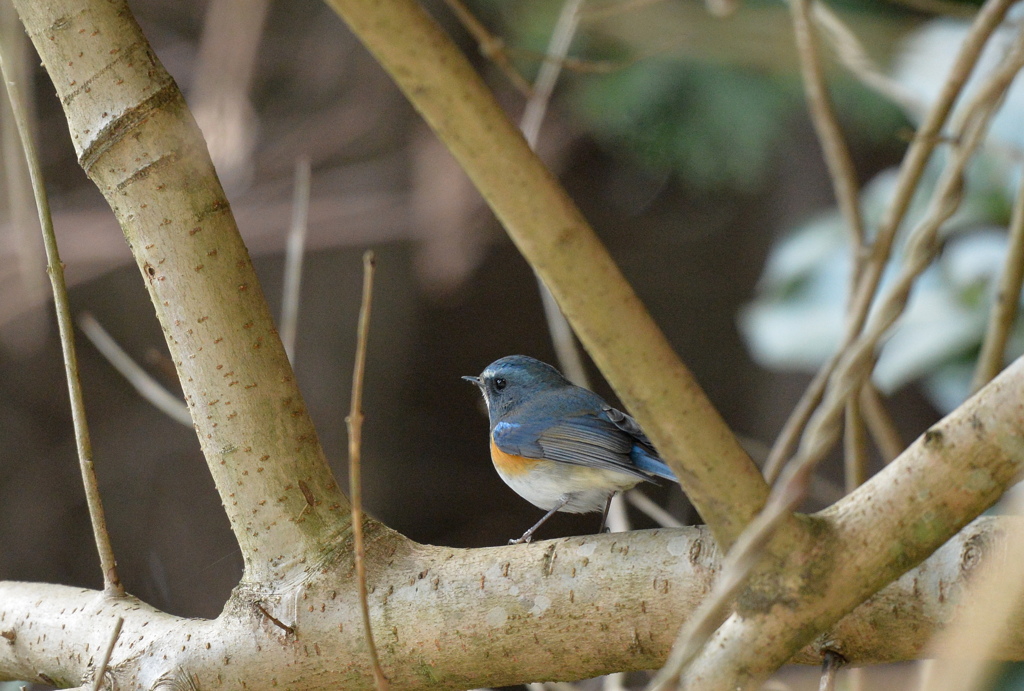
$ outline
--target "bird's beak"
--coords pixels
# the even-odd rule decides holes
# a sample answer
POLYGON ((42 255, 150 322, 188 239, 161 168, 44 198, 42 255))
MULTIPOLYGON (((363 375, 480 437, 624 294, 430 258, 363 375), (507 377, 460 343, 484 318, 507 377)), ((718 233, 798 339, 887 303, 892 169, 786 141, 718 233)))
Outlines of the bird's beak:
POLYGON ((461 378, 474 384, 478 387, 482 387, 482 382, 478 376, 462 376, 461 378))

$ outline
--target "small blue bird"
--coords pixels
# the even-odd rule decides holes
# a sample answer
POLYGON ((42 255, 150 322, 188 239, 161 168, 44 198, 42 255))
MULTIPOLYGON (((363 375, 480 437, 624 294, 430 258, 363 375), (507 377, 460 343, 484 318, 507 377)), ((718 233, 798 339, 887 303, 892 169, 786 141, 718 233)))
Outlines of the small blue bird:
POLYGON ((480 376, 461 377, 477 385, 483 394, 489 415, 491 459, 500 477, 519 495, 547 513, 521 537, 509 544, 529 542, 536 530, 556 512, 588 513, 607 509, 613 494, 632 488, 641 481, 654 482, 655 477, 676 481, 672 471, 662 462, 650 441, 632 417, 611 407, 595 393, 572 384, 554 368, 531 357, 514 354, 491 363, 480 376))

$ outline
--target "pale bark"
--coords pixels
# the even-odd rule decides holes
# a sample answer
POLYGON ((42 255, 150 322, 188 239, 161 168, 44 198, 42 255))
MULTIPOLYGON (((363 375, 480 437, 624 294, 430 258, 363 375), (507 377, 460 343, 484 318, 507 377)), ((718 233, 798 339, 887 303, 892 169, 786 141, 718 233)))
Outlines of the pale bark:
MULTIPOLYGON (((465 688, 506 685, 539 679, 570 680, 609 672, 657 667, 663 660, 679 627, 710 589, 721 559, 706 529, 686 528, 571 538, 511 547, 463 550, 424 546, 401 549, 373 570, 377 574, 370 602, 385 671, 394 688, 465 688)), ((0 582, 0 677, 74 684, 87 681, 119 614, 126 620, 108 672, 121 688, 154 689, 159 681, 189 680, 202 689, 236 688, 373 689, 361 631, 357 601, 346 569, 332 569, 315 583, 294 584, 263 600, 263 606, 295 631, 290 635, 235 597, 216 621, 192 620, 166 615, 135 599, 109 600, 96 591, 45 584, 0 582)), ((1024 539, 1024 520, 983 518, 970 525, 928 560, 876 595, 794 657, 795 662, 819 664, 822 645, 839 651, 854 665, 915 660, 935 632, 953 617, 960 595, 981 556, 997 539, 1024 539)), ((1002 659, 1024 660, 1024 621, 1019 621, 995 653, 1002 659)))
POLYGON ((754 688, 819 632, 825 630, 877 590, 917 564, 970 520, 991 506, 1024 470, 1024 358, 1020 358, 977 394, 917 439, 900 457, 851 494, 824 511, 799 521, 800 533, 786 536, 802 546, 786 554, 774 553, 762 573, 743 594, 734 614, 715 634, 683 678, 686 688, 696 691, 754 688))
MULTIPOLYGON (((185 620, 161 613, 142 603, 59 586, 0 583, 0 678, 51 679, 64 686, 85 683, 118 615, 126 619, 108 671, 118 688, 154 688, 174 682, 190 688, 370 688, 372 682, 354 586, 349 507, 329 471, 207 153, 178 90, 154 57, 123 2, 16 0, 17 7, 64 103, 81 163, 115 209, 166 333, 208 463, 245 559, 245 577, 216 621, 185 620)), ((789 658, 816 662, 821 645, 799 651, 815 637, 854 663, 912 659, 944 620, 979 543, 991 539, 997 521, 978 521, 925 565, 821 635, 861 601, 918 563, 996 499, 1024 465, 1022 411, 1023 360, 923 437, 882 473, 826 513, 790 520, 730 618, 690 672, 696 688, 750 688, 789 658)), ((709 590, 720 562, 710 534, 697 528, 596 536, 501 548, 461 550, 416 545, 378 523, 367 521, 367 571, 373 627, 385 672, 395 687, 463 688, 578 677, 659 666, 682 623, 709 590)), ((539 163, 449 42, 410 1, 333 0, 453 149, 561 303, 603 369, 669 456, 718 539, 728 545, 764 501, 766 487, 671 351, 571 202, 539 163)), ((1006 657, 1024 659, 1020 641, 1007 641, 1006 657)))
POLYGON ((301 574, 304 563, 317 561, 348 526, 348 504, 333 479, 286 358, 250 260, 200 134, 178 88, 157 59, 123 2, 19 2, 14 3, 62 101, 80 163, 113 208, 138 264, 164 332, 209 467, 244 557, 246 582, 268 582, 301 574))

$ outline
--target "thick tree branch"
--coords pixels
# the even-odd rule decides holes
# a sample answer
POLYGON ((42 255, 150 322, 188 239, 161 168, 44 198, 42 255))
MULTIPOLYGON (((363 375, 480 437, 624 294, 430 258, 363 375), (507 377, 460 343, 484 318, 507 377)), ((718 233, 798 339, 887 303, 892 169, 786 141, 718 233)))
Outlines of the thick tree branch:
POLYGON ((625 404, 638 419, 676 473, 689 498, 723 544, 729 545, 763 504, 768 492, 762 477, 677 356, 575 205, 533 152, 461 52, 414 0, 327 0, 392 77, 460 163, 528 261, 553 294, 578 336, 625 404))
POLYGON ((286 358, 254 272, 200 134, 177 87, 152 52, 124 2, 73 0, 45 2, 18 0, 14 4, 61 98, 80 163, 113 208, 140 268, 168 342, 202 447, 244 557, 246 581, 268 582, 288 576, 325 558, 348 526, 348 505, 332 476, 286 358), (306 495, 315 498, 310 508, 306 495))
MULTIPOLYGON (((979 393, 916 440, 900 457, 861 487, 825 511, 803 520, 805 547, 791 552, 786 562, 777 563, 741 597, 735 614, 719 629, 682 679, 687 688, 696 691, 754 688, 820 632, 824 631, 879 589, 919 563, 975 517, 992 505, 1024 469, 1024 358, 1020 358, 979 393)), ((851 660, 841 640, 831 647, 851 660)))
MULTIPOLYGON (((385 669, 395 688, 466 688, 508 685, 539 679, 576 679, 614 671, 653 668, 661 664, 678 628, 710 590, 721 560, 707 529, 686 528, 571 538, 512 547, 463 550, 421 546, 391 554, 388 575, 376 581, 370 600, 374 620, 384 624, 381 640, 385 669)), ((79 684, 102 653, 118 615, 126 620, 109 669, 121 688, 154 688, 156 680, 189 680, 204 689, 264 687, 273 680, 281 688, 372 690, 374 683, 363 645, 362 627, 352 579, 344 579, 338 589, 308 590, 264 604, 295 631, 291 636, 252 608, 230 607, 216 620, 187 620, 166 615, 137 600, 105 601, 98 591, 44 584, 0 582, 0 678, 43 680, 42 674, 64 685, 79 684), (57 641, 74 655, 54 653, 57 641)), ((820 648, 827 644, 855 665, 911 660, 920 656, 930 638, 951 618, 983 552, 1002 559, 1004 551, 991 548, 999 539, 1024 539, 1024 519, 984 518, 972 523, 928 560, 873 597, 795 656, 794 663, 820 664, 820 648)), ((1018 620, 995 654, 1002 659, 1024 660, 1024 621, 1018 620)))

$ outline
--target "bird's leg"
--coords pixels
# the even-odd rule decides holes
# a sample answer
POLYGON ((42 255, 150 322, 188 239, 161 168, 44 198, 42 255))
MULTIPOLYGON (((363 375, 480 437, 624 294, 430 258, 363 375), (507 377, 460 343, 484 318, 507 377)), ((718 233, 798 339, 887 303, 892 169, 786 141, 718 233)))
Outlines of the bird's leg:
POLYGON ((607 525, 607 521, 612 501, 618 492, 612 492, 609 496, 605 505, 602 515, 600 526, 598 533, 602 534, 611 529, 607 525))
POLYGON ((571 499, 571 495, 567 494, 561 496, 557 504, 551 509, 534 525, 523 534, 520 538, 508 541, 510 545, 514 544, 529 543, 535 531, 553 515, 564 507, 571 499))

